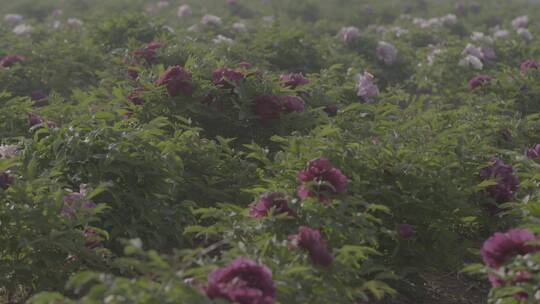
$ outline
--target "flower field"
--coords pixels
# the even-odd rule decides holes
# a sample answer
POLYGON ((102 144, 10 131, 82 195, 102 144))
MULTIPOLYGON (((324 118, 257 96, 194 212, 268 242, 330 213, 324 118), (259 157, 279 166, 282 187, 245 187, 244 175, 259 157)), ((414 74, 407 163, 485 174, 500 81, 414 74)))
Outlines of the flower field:
POLYGON ((540 303, 540 6, 540 2, 521 0, 400 0, 19 0, 0 2, 0 234, 0 303, 75 303, 302 304, 306 303, 397 304, 505 304, 540 303))

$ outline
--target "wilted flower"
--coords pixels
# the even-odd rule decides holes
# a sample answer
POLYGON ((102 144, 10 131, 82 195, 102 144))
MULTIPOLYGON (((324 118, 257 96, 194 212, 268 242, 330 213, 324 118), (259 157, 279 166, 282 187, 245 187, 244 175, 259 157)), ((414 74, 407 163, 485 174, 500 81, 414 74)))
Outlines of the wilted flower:
POLYGON ((490 81, 494 78, 488 75, 485 75, 481 74, 483 75, 478 75, 474 77, 470 80, 468 84, 470 89, 473 90, 486 84, 490 82, 490 81))
POLYGON ((247 77, 242 71, 224 67, 218 69, 213 72, 212 78, 214 85, 219 85, 225 87, 230 87, 231 84, 235 84, 237 85, 247 77))
POLYGON ((1 172, 0 175, 0 188, 4 189, 2 190, 7 190, 9 187, 15 183, 15 177, 11 175, 7 172, 1 172))
POLYGON ((80 207, 84 209, 92 209, 96 207, 96 205, 93 201, 89 200, 84 200, 86 195, 88 194, 88 186, 85 184, 81 184, 79 187, 79 192, 72 192, 67 195, 63 197, 64 206, 61 211, 61 214, 70 218, 76 215, 76 208, 75 204, 80 202, 80 207))
POLYGON ((297 179, 300 184, 297 193, 300 199, 305 199, 309 197, 317 197, 323 202, 327 203, 330 199, 325 195, 332 194, 338 194, 347 192, 348 179, 341 171, 333 166, 327 158, 322 157, 308 162, 307 169, 300 171, 297 177, 297 179))
POLYGON ((4 21, 9 24, 9 25, 14 26, 23 21, 23 16, 16 14, 6 14, 4 17, 4 21))
POLYGON ((527 245, 529 243, 538 239, 533 233, 525 229, 512 229, 504 233, 498 232, 485 241, 481 250, 481 254, 485 264, 488 266, 496 269, 504 265, 510 259, 518 255, 523 255, 536 252, 540 250, 538 246, 527 245))
POLYGON ((521 28, 527 28, 528 26, 529 19, 527 15, 526 15, 515 18, 512 22, 512 25, 515 30, 517 30, 521 28))
POLYGON ((141 94, 145 91, 144 89, 139 87, 140 88, 136 88, 128 95, 127 99, 132 103, 136 105, 142 105, 144 104, 144 100, 141 98, 141 94))
POLYGON ((246 23, 240 22, 235 22, 232 26, 232 28, 235 32, 240 33, 245 33, 247 32, 247 28, 245 24, 246 23))
POLYGON ((101 246, 101 237, 96 229, 90 227, 86 227, 83 233, 83 236, 85 240, 85 247, 89 249, 94 249, 101 246))
POLYGON ((205 288, 206 295, 212 299, 224 299, 235 303, 244 304, 273 304, 276 296, 276 290, 271 271, 266 266, 258 264, 254 261, 244 257, 239 257, 225 267, 216 269, 208 275, 208 284, 205 288))
POLYGON ((525 61, 521 63, 520 68, 521 74, 524 75, 530 70, 533 69, 538 69, 540 66, 535 60, 529 59, 530 60, 525 60, 525 61))
POLYGON ((540 156, 540 144, 536 144, 533 148, 527 150, 526 154, 528 158, 533 159, 539 158, 540 156))
POLYGON ((137 68, 133 67, 128 67, 127 72, 129 78, 133 80, 136 80, 139 76, 139 70, 137 68))
POLYGON ((309 84, 310 81, 300 73, 292 73, 288 74, 283 74, 280 76, 280 80, 285 86, 290 87, 294 89, 294 88, 308 84, 309 84))
POLYGON ((521 28, 517 29, 517 34, 523 39, 528 42, 529 42, 533 39, 532 35, 528 29, 524 28, 521 28))
POLYGON ((5 159, 10 158, 15 156, 18 151, 18 146, 16 145, 0 145, 0 159, 5 159))
POLYGON ((286 111, 289 112, 304 112, 305 108, 305 103, 303 99, 299 97, 295 96, 286 96, 284 97, 283 98, 283 103, 286 111))
POLYGON ((55 128, 57 124, 40 116, 34 113, 28 113, 28 123, 30 128, 31 128, 38 125, 45 125, 49 128, 55 128))
POLYGON ((10 56, 5 56, 0 59, 0 67, 7 68, 12 66, 16 63, 22 62, 25 61, 25 57, 18 55, 8 55, 10 56))
POLYGON ((393 64, 396 60, 398 51, 397 50, 392 44, 382 41, 379 41, 376 50, 377 59, 382 60, 386 63, 385 64, 389 65, 393 64))
POLYGON ((73 18, 68 18, 67 22, 66 22, 68 26, 75 27, 81 27, 83 25, 83 21, 79 20, 81 19, 73 18))
POLYGON ((260 196, 259 201, 251 205, 250 213, 250 217, 255 218, 259 218, 266 217, 273 208, 274 214, 279 214, 286 213, 291 216, 295 216, 295 212, 289 208, 288 203, 288 199, 284 193, 276 192, 270 193, 265 193, 260 196))
POLYGON ((258 115, 260 119, 263 126, 269 126, 272 121, 279 119, 283 110, 281 103, 279 98, 273 95, 262 95, 254 98, 254 113, 258 115))
POLYGON ((156 55, 156 50, 163 47, 162 43, 156 42, 152 42, 150 43, 144 47, 134 52, 135 57, 144 59, 148 64, 152 64, 155 63, 157 54, 156 55))
POLYGON ((397 228, 397 233, 398 231, 399 236, 405 239, 409 238, 413 235, 414 231, 412 227, 408 224, 399 224, 397 228))
POLYGON ((182 5, 178 8, 177 16, 180 17, 188 17, 192 15, 192 10, 190 6, 186 4, 182 5))
POLYGON ((201 20, 201 24, 205 25, 206 26, 214 26, 216 27, 221 26, 222 22, 221 18, 217 16, 213 15, 204 15, 201 20))
POLYGON ((232 44, 234 41, 230 38, 227 37, 220 34, 219 34, 212 40, 214 44, 219 44, 223 43, 232 44))
POLYGON ((379 90, 377 86, 373 81, 374 80, 374 76, 368 72, 364 72, 363 76, 362 74, 357 75, 355 79, 358 81, 357 87, 358 91, 357 92, 357 96, 361 97, 364 101, 369 103, 374 101, 375 98, 380 94, 379 90))
POLYGON ((18 36, 23 36, 31 34, 33 30, 33 27, 29 25, 25 24, 19 24, 13 29, 13 33, 14 33, 18 36))
POLYGON ((513 166, 505 164, 502 160, 494 157, 490 166, 482 169, 480 172, 480 176, 481 180, 495 180, 497 184, 487 187, 486 189, 489 194, 494 197, 497 202, 504 203, 512 200, 519 187, 519 179, 514 174, 513 166))
POLYGON ((338 111, 338 107, 335 105, 327 105, 324 109, 324 110, 328 115, 329 116, 336 116, 338 111))
POLYGON ((344 27, 339 31, 338 36, 342 41, 346 42, 350 42, 360 37, 360 30, 357 28, 353 26, 348 26, 350 27, 344 27))
POLYGON ((170 66, 164 73, 156 82, 156 85, 161 86, 166 86, 169 94, 171 97, 177 96, 181 93, 188 96, 191 96, 193 92, 192 81, 192 73, 179 66, 170 66))
POLYGON ((319 230, 308 228, 310 227, 300 226, 298 233, 299 234, 291 235, 287 238, 292 242, 294 247, 300 247, 308 251, 308 253, 313 263, 322 266, 327 267, 331 265, 333 261, 333 257, 328 251, 326 241, 322 239, 319 230))

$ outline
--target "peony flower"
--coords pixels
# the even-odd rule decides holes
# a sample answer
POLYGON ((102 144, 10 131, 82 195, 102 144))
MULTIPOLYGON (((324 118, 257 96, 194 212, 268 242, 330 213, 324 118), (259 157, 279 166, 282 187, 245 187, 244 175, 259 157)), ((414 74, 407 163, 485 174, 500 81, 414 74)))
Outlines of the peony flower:
POLYGON ((322 239, 319 230, 308 228, 310 227, 301 226, 299 229, 298 234, 291 235, 287 238, 293 243, 293 247, 300 247, 308 251, 308 253, 313 263, 320 266, 327 267, 331 265, 333 261, 333 257, 328 251, 326 241, 322 239))
POLYGON ((338 107, 335 105, 327 105, 324 109, 323 111, 327 113, 327 115, 333 117, 331 116, 336 116, 338 112, 338 107))
POLYGON ((523 39, 528 42, 529 42, 533 39, 532 35, 528 29, 524 28, 521 28, 517 29, 517 34, 523 39))
POLYGON ((271 122, 280 118, 282 111, 283 113, 283 108, 279 99, 279 98, 273 95, 262 95, 255 98, 253 104, 254 102, 254 111, 256 115, 258 115, 260 119, 263 126, 269 126, 271 122))
POLYGON ((463 49, 462 55, 469 55, 479 58, 477 59, 482 59, 484 58, 483 55, 481 48, 475 46, 471 44, 467 44, 467 45, 464 50, 463 49))
POLYGON ((169 1, 162 0, 157 3, 157 9, 161 10, 169 7, 170 5, 169 1))
POLYGON ((17 153, 19 148, 17 145, 0 145, 0 159, 6 159, 14 157, 17 153))
POLYGON ((159 86, 166 86, 169 94, 172 97, 178 96, 181 93, 188 96, 191 96, 193 92, 192 81, 192 74, 180 66, 170 66, 164 73, 155 83, 159 86))
POLYGON ((360 31, 358 28, 351 26, 347 27, 344 27, 339 31, 338 36, 342 41, 348 43, 360 37, 360 31))
POLYGON ((1 172, 0 175, 0 188, 4 189, 2 190, 7 190, 9 187, 15 183, 15 177, 11 175, 7 172, 1 172))
POLYGON ((205 288, 206 295, 211 299, 224 299, 235 303, 244 304, 270 304, 274 303, 276 295, 276 290, 271 271, 266 266, 258 264, 254 261, 244 257, 239 257, 223 268, 219 268, 211 272, 208 276, 208 284, 205 288))
POLYGON ((214 44, 219 44, 223 43, 232 44, 234 41, 230 38, 227 37, 220 34, 219 34, 212 40, 214 44))
POLYGON ((414 231, 412 227, 408 224, 400 224, 397 229, 399 236, 405 239, 407 239, 409 238, 413 235, 414 231))
POLYGON ((192 10, 190 6, 185 4, 183 5, 181 5, 178 9, 177 16, 180 17, 188 17, 192 15, 192 10))
POLYGON ((55 128, 57 124, 40 116, 34 113, 28 113, 28 120, 29 128, 31 128, 38 125, 45 125, 49 128, 55 128))
POLYGON ((494 48, 486 45, 481 47, 481 50, 483 57, 484 60, 495 60, 497 57, 494 48))
POLYGON ((325 203, 329 202, 329 198, 325 195, 332 194, 339 194, 347 192, 348 179, 340 170, 334 167, 327 158, 322 157, 308 162, 306 169, 299 172, 297 179, 300 184, 297 193, 300 199, 305 199, 309 197, 318 197, 321 201, 325 203))
POLYGON ((488 83, 493 79, 491 76, 487 75, 480 75, 473 77, 469 82, 469 87, 472 91, 473 90, 484 85, 488 83))
POLYGON ((539 158, 540 156, 540 144, 536 144, 533 148, 527 150, 526 154, 528 158, 533 159, 539 158))
POLYGON ((135 88, 127 97, 128 100, 132 103, 136 105, 142 105, 144 104, 144 100, 141 98, 141 94, 145 91, 143 88, 137 87, 139 88, 135 88))
POLYGON ((23 36, 31 34, 33 30, 33 27, 29 25, 25 24, 19 24, 13 29, 13 33, 14 33, 18 36, 23 36))
POLYGON ((84 209, 92 209, 96 207, 96 205, 93 201, 89 200, 83 200, 88 193, 88 186, 85 184, 81 184, 79 187, 79 192, 73 192, 63 197, 64 206, 61 211, 61 215, 71 218, 75 216, 76 212, 75 204, 80 202, 80 207, 84 209))
POLYGON ((376 49, 376 54, 378 59, 383 61, 387 65, 392 65, 396 60, 398 51, 397 50, 392 44, 382 41, 380 41, 376 49))
POLYGON ((134 56, 137 58, 141 58, 145 60, 148 64, 154 64, 157 58, 156 50, 163 47, 162 43, 156 42, 152 42, 150 43, 144 47, 134 52, 134 56))
POLYGON ((540 250, 540 247, 528 245, 528 243, 537 240, 537 237, 531 232, 525 229, 512 229, 504 233, 498 232, 485 241, 481 250, 481 255, 486 265, 492 268, 498 269, 515 256, 520 255, 524 255, 536 252, 540 250))
POLYGON ((538 69, 540 66, 535 60, 529 59, 530 60, 525 60, 525 61, 521 63, 520 68, 521 74, 524 75, 530 70, 533 69, 538 69))
POLYGON ((496 39, 503 39, 509 37, 510 33, 508 30, 497 30, 493 33, 493 37, 496 39))
POLYGON ((248 31, 246 26, 245 23, 241 22, 235 22, 232 26, 232 28, 235 32, 240 33, 246 33, 248 31))
POLYGON ((297 112, 299 113, 304 112, 305 108, 305 103, 303 99, 299 97, 295 96, 286 96, 282 98, 284 107, 287 112, 297 112))
POLYGON ((68 26, 75 27, 82 27, 84 22, 76 18, 68 18, 67 22, 66 22, 68 26))
POLYGON ((270 193, 265 193, 260 196, 259 201, 251 205, 250 212, 250 217, 255 218, 261 218, 266 217, 269 213, 272 208, 275 214, 279 214, 286 213, 291 216, 295 216, 295 212, 289 208, 288 204, 288 200, 285 194, 278 192, 274 192, 270 193))
POLYGON ((89 227, 86 227, 83 232, 83 236, 85 240, 85 247, 89 249, 94 249, 101 246, 101 238, 97 230, 93 228, 89 227))
POLYGON ((128 77, 133 80, 136 80, 139 76, 139 72, 137 68, 133 67, 128 67, 127 72, 128 77))
POLYGON ((52 16, 56 18, 57 18, 61 16, 62 16, 63 12, 61 9, 55 9, 54 11, 53 9, 52 16))
POLYGON ((18 55, 8 55, 10 56, 5 56, 0 59, 0 67, 7 68, 12 66, 16 63, 23 62, 26 60, 25 57, 18 55))
POLYGON ((487 192, 499 203, 504 203, 512 200, 519 187, 519 179, 514 174, 513 166, 505 164, 502 160, 494 157, 490 166, 482 169, 480 172, 480 176, 481 180, 488 180, 493 179, 498 183, 486 188, 487 192))
POLYGON ((205 26, 211 26, 218 27, 222 25, 222 21, 220 17, 213 15, 204 15, 201 20, 201 24, 202 24, 205 26))
POLYGON ((512 25, 515 30, 517 30, 521 28, 527 28, 528 26, 529 19, 527 15, 526 15, 515 18, 512 22, 512 25))
POLYGON ((457 16, 453 14, 448 14, 440 18, 441 21, 443 25, 448 26, 452 26, 456 24, 457 24, 457 16))
POLYGON ((373 102, 376 97, 380 94, 378 87, 373 82, 375 76, 365 71, 363 75, 358 74, 355 78, 358 82, 357 87, 358 91, 357 92, 357 96, 361 97, 364 101, 369 103, 373 102))
POLYGON ((483 68, 483 64, 481 60, 477 57, 472 55, 467 55, 467 56, 459 61, 458 65, 466 67, 471 66, 475 69, 478 70, 482 70, 483 68))
POLYGON ((218 85, 224 87, 231 87, 231 84, 237 85, 245 79, 246 75, 241 71, 224 67, 214 70, 212 77, 214 85, 218 85))
POLYGON ((23 16, 16 14, 6 14, 4 17, 4 21, 10 25, 10 26, 14 26, 18 24, 23 21, 23 16))
POLYGON ((302 86, 310 83, 311 82, 300 73, 291 73, 289 74, 282 74, 280 77, 280 81, 286 86, 294 89, 300 86, 302 86))

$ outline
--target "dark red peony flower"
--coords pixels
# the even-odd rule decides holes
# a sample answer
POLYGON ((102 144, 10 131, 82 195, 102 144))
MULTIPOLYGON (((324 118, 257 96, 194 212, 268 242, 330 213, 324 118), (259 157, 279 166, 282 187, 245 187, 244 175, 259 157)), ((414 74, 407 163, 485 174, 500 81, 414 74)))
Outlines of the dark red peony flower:
POLYGON ((486 265, 493 268, 498 268, 502 266, 510 259, 518 255, 523 255, 536 252, 540 250, 540 247, 536 246, 528 245, 529 242, 537 240, 537 237, 531 232, 525 229, 512 229, 504 233, 498 232, 485 241, 481 250, 481 254, 486 265))
POLYGON ((259 116, 260 119, 263 126, 269 126, 271 122, 280 118, 282 111, 283 113, 283 108, 279 98, 273 95, 262 95, 255 98, 253 104, 254 102, 254 113, 259 116))
POLYGON ((493 179, 498 183, 486 188, 487 192, 499 203, 504 203, 512 200, 515 194, 519 189, 519 179, 514 174, 513 166, 505 164, 502 160, 494 157, 490 166, 482 169, 480 172, 480 176, 481 180, 486 180, 493 179))
POLYGON ((310 257, 313 263, 322 266, 327 267, 331 265, 333 261, 333 257, 328 251, 326 241, 322 239, 319 230, 308 228, 310 227, 300 226, 298 234, 291 235, 287 238, 292 242, 294 247, 300 247, 308 251, 310 257))
POLYGON ((409 238, 413 235, 414 231, 412 227, 408 224, 402 224, 398 225, 397 229, 399 236, 405 239, 409 238))
POLYGON ((280 80, 284 85, 293 89, 310 83, 308 82, 311 82, 300 73, 291 73, 289 74, 283 74, 280 76, 280 80))
POLYGON ((16 63, 22 62, 25 61, 25 57, 18 55, 8 55, 10 56, 5 56, 0 59, 0 67, 7 68, 12 66, 16 63))
POLYGON ((41 125, 45 124, 46 126, 50 128, 55 128, 57 124, 49 120, 45 119, 38 115, 34 113, 28 113, 28 120, 29 126, 30 128, 35 126, 37 125, 41 125))
POLYGON ((260 196, 259 201, 251 205, 250 216, 253 218, 259 218, 266 217, 272 208, 275 214, 287 213, 291 216, 295 216, 295 212, 289 208, 288 203, 288 199, 284 193, 276 192, 266 193, 260 196))
POLYGON ((335 105, 329 105, 325 107, 324 110, 328 115, 329 116, 336 116, 338 112, 338 107, 335 105))
POLYGON ((479 75, 477 76, 476 76, 469 81, 469 87, 472 91, 473 90, 488 83, 494 78, 488 75, 479 75))
POLYGON ((128 77, 133 80, 136 80, 139 76, 139 72, 137 68, 133 67, 128 67, 127 72, 128 77))
POLYGON ((303 99, 299 97, 295 96, 286 96, 282 99, 286 111, 289 112, 300 112, 298 113, 304 112, 305 108, 305 103, 303 99))
POLYGON ((0 187, 5 190, 15 183, 15 177, 11 175, 7 172, 4 172, 0 173, 0 187))
POLYGON ((192 74, 180 66, 173 66, 168 68, 162 76, 156 81, 156 85, 161 86, 166 86, 169 94, 171 97, 177 96, 181 93, 188 96, 191 96, 193 92, 192 81, 192 74))
POLYGON ((329 198, 325 195, 330 194, 335 194, 344 193, 347 191, 348 179, 341 171, 333 166, 328 159, 323 157, 318 159, 313 160, 308 163, 307 169, 302 171, 298 174, 297 179, 301 184, 298 189, 297 193, 300 199, 305 199, 309 197, 317 197, 323 202, 329 202, 329 198))
POLYGON ((213 72, 213 82, 215 85, 219 85, 223 87, 229 87, 233 84, 237 85, 246 78, 246 75, 241 71, 224 67, 222 67, 213 72))
POLYGON ((216 269, 208 275, 208 284, 205 289, 207 296, 211 299, 225 299, 235 303, 244 304, 270 304, 274 303, 276 295, 276 290, 271 271, 266 266, 257 264, 256 262, 244 257, 239 257, 225 267, 216 269))
POLYGON ((520 68, 521 74, 524 75, 530 70, 533 69, 538 69, 539 66, 540 68, 540 65, 534 60, 528 59, 530 60, 525 60, 525 61, 521 63, 520 68))
POLYGON ((164 46, 160 43, 156 42, 151 42, 146 46, 134 52, 134 56, 137 58, 143 59, 147 62, 145 63, 151 64, 155 63, 155 62, 157 58, 156 50, 163 47, 164 46))

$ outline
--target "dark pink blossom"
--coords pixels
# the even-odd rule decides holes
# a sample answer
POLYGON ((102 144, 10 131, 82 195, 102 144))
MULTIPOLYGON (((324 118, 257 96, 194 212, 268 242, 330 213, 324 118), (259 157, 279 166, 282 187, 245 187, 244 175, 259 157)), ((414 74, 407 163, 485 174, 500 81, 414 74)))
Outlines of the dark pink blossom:
POLYGON ((471 79, 468 84, 470 89, 473 90, 486 84, 490 82, 490 81, 494 78, 488 75, 478 75, 471 79))
POLYGON ((266 217, 272 208, 275 214, 287 213, 291 216, 295 215, 294 211, 289 208, 288 203, 288 199, 284 193, 276 192, 266 193, 260 196, 259 201, 251 205, 250 213, 250 217, 255 218, 259 218, 266 217))
POLYGON ((534 60, 528 59, 530 60, 525 60, 525 61, 521 63, 520 68, 521 74, 524 75, 530 70, 533 69, 538 69, 538 68, 540 65, 534 60))
POLYGON ((61 211, 61 214, 68 217, 73 217, 76 213, 76 205, 80 203, 80 207, 83 209, 92 209, 96 207, 96 205, 93 201, 89 200, 85 200, 85 196, 86 196, 88 192, 88 188, 86 184, 81 184, 79 188, 79 192, 72 192, 65 196, 63 200, 64 206, 61 211))
POLYGON ((331 265, 333 261, 333 257, 328 251, 326 241, 322 239, 319 230, 308 228, 310 227, 300 226, 298 234, 291 235, 287 238, 293 243, 293 247, 300 247, 308 251, 308 253, 313 263, 322 266, 327 267, 331 265))
POLYGON ((212 77, 214 85, 219 85, 225 87, 230 87, 231 83, 237 85, 246 78, 246 75, 241 71, 224 67, 214 70, 212 77))
POLYGON ((533 148, 529 149, 528 149, 526 154, 528 158, 533 159, 539 158, 540 156, 540 144, 536 144, 533 148))
POLYGON ((295 96, 286 96, 282 98, 285 109, 288 112, 304 112, 305 108, 305 103, 303 99, 299 97, 295 96))
POLYGON ((143 59, 147 62, 145 63, 151 64, 155 63, 157 55, 156 50, 163 47, 164 46, 160 43, 156 42, 152 42, 150 43, 144 47, 134 52, 135 57, 138 58, 143 59))
POLYGON ((12 66, 16 63, 23 62, 25 61, 25 57, 18 55, 8 55, 10 56, 5 56, 0 59, 0 67, 7 68, 12 66))
POLYGON ((271 95, 262 95, 255 98, 253 104, 254 102, 254 112, 260 119, 263 126, 268 126, 274 121, 279 119, 283 111, 283 108, 280 100, 277 96, 271 95))
POLYGON ((208 284, 205 289, 206 295, 211 299, 224 299, 235 303, 244 304, 271 304, 275 302, 276 290, 272 277, 272 272, 266 266, 258 264, 254 261, 244 257, 239 257, 225 267, 216 269, 208 275, 208 284))
POLYGON ((139 72, 137 68, 133 67, 128 67, 127 72, 128 77, 133 80, 136 80, 139 76, 139 72))
POLYGON ((485 241, 481 250, 481 254, 485 264, 490 267, 497 269, 514 257, 518 255, 523 255, 536 252, 540 250, 539 246, 534 246, 527 244, 538 239, 531 231, 524 229, 512 229, 504 233, 498 232, 485 241))
POLYGON ((85 247, 89 249, 94 249, 101 246, 101 237, 96 229, 90 227, 86 227, 83 233, 83 235, 85 242, 85 247))
POLYGON ((169 94, 171 97, 177 96, 181 93, 188 96, 191 96, 193 92, 192 81, 192 74, 180 66, 170 66, 164 73, 156 82, 156 85, 161 86, 166 86, 169 94))
POLYGON ((15 183, 15 177, 11 175, 7 172, 1 172, 0 175, 0 187, 4 190, 8 189, 9 187, 15 183))
POLYGON ((414 231, 412 227, 408 224, 402 224, 398 225, 397 229, 399 236, 405 239, 409 238, 413 235, 414 231))
POLYGON ((53 122, 42 117, 37 114, 33 113, 28 113, 28 120, 29 128, 31 128, 38 125, 45 125, 49 128, 54 128, 56 127, 56 123, 53 122))
POLYGON ((297 179, 300 183, 297 193, 300 199, 305 199, 309 197, 318 197, 321 201, 326 203, 330 201, 327 195, 344 193, 347 191, 348 179, 341 171, 333 166, 327 158, 322 157, 309 162, 305 170, 299 172, 297 179))
POLYGON ((280 76, 280 80, 284 85, 293 89, 310 83, 310 81, 300 73, 291 73, 289 74, 283 74, 280 76))
POLYGON ((480 171, 480 178, 483 180, 488 180, 493 179, 498 183, 486 188, 487 192, 499 203, 504 203, 512 200, 515 194, 519 189, 519 179, 514 174, 513 166, 505 164, 502 160, 494 157, 491 165, 485 168, 480 171))
POLYGON ((324 108, 324 113, 325 111, 328 115, 329 116, 336 116, 338 112, 338 107, 335 105, 329 105, 324 108))

